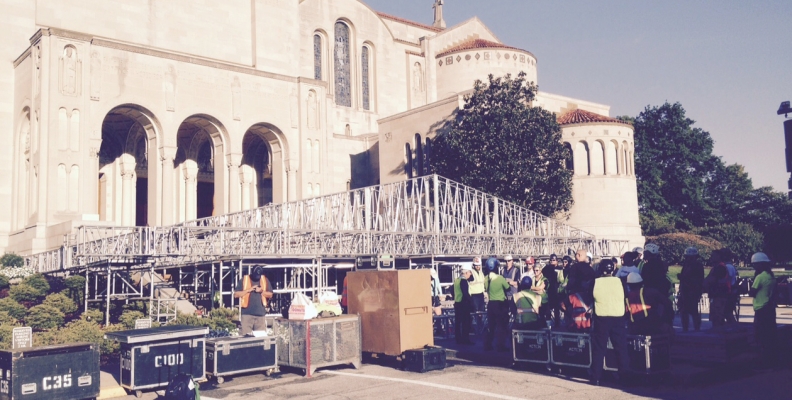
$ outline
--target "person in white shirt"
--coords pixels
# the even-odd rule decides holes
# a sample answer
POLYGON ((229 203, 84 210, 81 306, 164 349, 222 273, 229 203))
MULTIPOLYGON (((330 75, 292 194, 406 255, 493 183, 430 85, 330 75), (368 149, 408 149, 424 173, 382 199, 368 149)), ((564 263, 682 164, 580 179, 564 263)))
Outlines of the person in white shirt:
POLYGON ((627 252, 624 256, 623 266, 619 269, 615 276, 623 281, 625 281, 628 275, 632 272, 640 273, 639 269, 636 264, 639 259, 639 254, 636 252, 627 252))

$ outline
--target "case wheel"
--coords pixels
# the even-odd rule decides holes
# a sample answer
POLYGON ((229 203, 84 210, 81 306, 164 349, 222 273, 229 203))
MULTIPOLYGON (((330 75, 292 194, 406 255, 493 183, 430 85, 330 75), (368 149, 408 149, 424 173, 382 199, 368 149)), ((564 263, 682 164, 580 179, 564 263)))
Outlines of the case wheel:
POLYGON ((144 395, 143 394, 142 390, 136 390, 135 389, 134 394, 136 398, 140 398, 144 395))
POLYGON ((265 376, 270 377, 272 375, 273 371, 273 369, 269 369, 264 372, 265 376))
POLYGON ((224 377, 220 376, 217 376, 216 379, 217 384, 223 384, 225 380, 224 381, 224 377))

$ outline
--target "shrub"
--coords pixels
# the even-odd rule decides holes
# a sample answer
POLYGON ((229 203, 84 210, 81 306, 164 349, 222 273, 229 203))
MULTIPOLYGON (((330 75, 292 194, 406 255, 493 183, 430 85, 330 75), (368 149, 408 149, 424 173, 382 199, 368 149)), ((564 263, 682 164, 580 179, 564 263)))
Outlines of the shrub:
POLYGON ((0 349, 4 350, 12 348, 12 335, 13 329, 17 326, 10 324, 0 324, 0 349))
POLYGON ((764 236, 761 232, 756 231, 750 224, 742 223, 735 223, 695 229, 694 233, 712 238, 722 243, 723 245, 734 253, 738 262, 745 263, 750 262, 750 258, 754 253, 763 250, 764 236))
POLYGON ((6 289, 10 287, 9 277, 8 279, 5 275, 0 275, 0 289, 6 289))
POLYGON ((670 264, 677 264, 681 263, 686 248, 692 246, 697 248, 700 256, 705 260, 709 259, 710 255, 712 251, 723 247, 721 243, 714 239, 708 237, 687 233, 670 233, 652 237, 647 237, 647 243, 654 243, 660 246, 660 253, 663 260, 670 264))
POLYGON ((58 309, 52 306, 41 304, 30 309, 25 320, 26 324, 36 330, 49 330, 56 329, 64 323, 64 314, 58 309))
POLYGON ((22 283, 23 284, 14 285, 10 290, 9 294, 11 298, 18 302, 33 302, 44 296, 44 293, 42 293, 38 290, 26 284, 22 283))
POLYGON ((68 296, 77 304, 82 304, 84 300, 85 282, 85 277, 79 275, 75 275, 69 277, 64 280, 64 285, 66 289, 68 296))
POLYGON ((223 308, 219 308, 213 309, 210 313, 211 317, 216 318, 214 317, 221 318, 226 318, 231 322, 238 313, 237 309, 221 307, 223 308))
POLYGON ((5 267, 14 268, 19 268, 24 266, 24 259, 20 256, 13 253, 5 253, 0 259, 0 264, 5 267))
POLYGON ((61 293, 54 293, 47 296, 46 297, 42 304, 52 306, 58 309, 65 314, 69 314, 77 311, 78 307, 70 298, 65 295, 61 293))
POLYGON ((129 310, 123 312, 119 319, 119 323, 127 329, 134 329, 136 320, 141 319, 145 317, 143 313, 139 311, 129 310))
POLYGON ((113 340, 104 340, 104 333, 122 330, 124 328, 118 325, 113 325, 103 328, 98 324, 94 322, 83 320, 76 320, 69 323, 59 331, 59 337, 67 343, 74 342, 84 342, 95 343, 100 346, 100 353, 104 355, 117 353, 121 346, 113 340))
POLYGON ((185 325, 207 327, 211 330, 220 330, 231 331, 236 329, 236 324, 221 313, 216 316, 202 317, 194 315, 179 313, 176 318, 170 321, 167 325, 185 325))
POLYGON ((8 313, 8 315, 17 320, 22 320, 25 316, 27 312, 26 308, 9 297, 10 298, 6 298, 0 299, 0 311, 8 313))
POLYGON ((23 283, 37 290, 40 294, 40 296, 45 296, 50 289, 50 285, 47 280, 43 275, 39 274, 35 274, 26 278, 23 283))
POLYGON ((21 278, 25 278, 34 274, 33 268, 26 266, 18 268, 10 267, 6 267, 0 268, 0 275, 7 277, 8 279, 21 278))
POLYGON ((103 311, 94 309, 88 309, 87 311, 83 312, 81 316, 81 320, 82 320, 99 324, 103 324, 105 320, 103 311))
POLYGON ((6 324, 15 325, 18 323, 17 319, 13 317, 6 311, 0 311, 0 325, 6 324))

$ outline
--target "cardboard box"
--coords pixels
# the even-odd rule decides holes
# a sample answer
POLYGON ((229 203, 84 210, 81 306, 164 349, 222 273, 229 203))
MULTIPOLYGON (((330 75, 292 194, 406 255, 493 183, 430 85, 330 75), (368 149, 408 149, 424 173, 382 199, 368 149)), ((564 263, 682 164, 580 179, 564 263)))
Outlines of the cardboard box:
POLYGON ((363 351, 395 356, 400 355, 407 350, 416 349, 434 345, 431 300, 431 277, 428 269, 420 270, 374 271, 357 271, 348 274, 348 308, 350 314, 359 314, 361 318, 363 351))

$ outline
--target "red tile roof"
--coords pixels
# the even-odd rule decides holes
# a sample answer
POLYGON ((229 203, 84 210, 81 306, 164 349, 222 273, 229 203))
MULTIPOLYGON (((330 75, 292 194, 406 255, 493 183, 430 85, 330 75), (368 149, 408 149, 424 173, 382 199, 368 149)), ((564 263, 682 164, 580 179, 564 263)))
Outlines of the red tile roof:
POLYGON ((424 29, 433 31, 438 32, 445 30, 442 28, 438 28, 428 25, 409 20, 381 12, 376 13, 382 18, 383 18, 413 26, 424 29))
POLYGON ((630 124, 618 119, 605 116, 591 112, 579 109, 566 112, 562 115, 557 117, 557 122, 561 125, 579 124, 588 123, 616 123, 630 126, 630 124))
POLYGON ((480 48, 484 48, 503 49, 514 50, 523 52, 527 52, 527 51, 514 47, 508 46, 503 44, 482 39, 472 39, 451 48, 441 53, 436 56, 438 58, 457 52, 462 51, 480 48))

